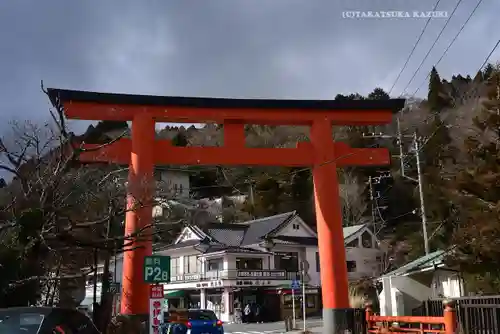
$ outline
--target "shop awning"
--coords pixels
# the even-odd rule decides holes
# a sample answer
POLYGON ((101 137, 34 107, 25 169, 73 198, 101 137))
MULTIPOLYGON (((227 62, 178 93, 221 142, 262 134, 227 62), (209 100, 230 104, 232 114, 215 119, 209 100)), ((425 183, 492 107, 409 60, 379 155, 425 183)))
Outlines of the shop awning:
POLYGON ((181 298, 185 296, 185 294, 183 290, 170 290, 165 292, 165 298, 181 298))

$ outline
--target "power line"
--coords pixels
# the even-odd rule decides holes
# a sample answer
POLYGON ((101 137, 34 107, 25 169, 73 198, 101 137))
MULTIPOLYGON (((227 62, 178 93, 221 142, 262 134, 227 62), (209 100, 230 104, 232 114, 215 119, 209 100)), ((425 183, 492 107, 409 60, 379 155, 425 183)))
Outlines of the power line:
MULTIPOLYGON (((405 62, 402 68, 396 78, 389 92, 389 96, 391 94, 396 84, 400 78, 402 74, 406 68, 411 58, 417 47, 427 28, 432 18, 432 17, 433 16, 429 17, 418 38, 412 49, 405 62)), ((435 5, 433 9, 435 12, 441 0, 438 0, 435 5)))
POLYGON ((425 61, 428 57, 432 51, 442 35, 444 31, 448 25, 460 4, 463 0, 459 0, 455 6, 451 14, 446 21, 440 32, 434 41, 434 42, 413 74, 411 78, 407 84, 404 88, 401 94, 401 96, 405 93, 407 89, 413 81, 415 77, 422 67, 425 61))
MULTIPOLYGON (((482 2, 484 0, 479 0, 477 4, 467 19, 461 27, 457 34, 454 37, 441 56, 434 66, 437 66, 445 56, 451 47, 457 39, 464 29, 482 2)), ((415 96, 428 79, 430 76, 430 72, 429 72, 426 77, 417 89, 413 94, 412 96, 415 96)))

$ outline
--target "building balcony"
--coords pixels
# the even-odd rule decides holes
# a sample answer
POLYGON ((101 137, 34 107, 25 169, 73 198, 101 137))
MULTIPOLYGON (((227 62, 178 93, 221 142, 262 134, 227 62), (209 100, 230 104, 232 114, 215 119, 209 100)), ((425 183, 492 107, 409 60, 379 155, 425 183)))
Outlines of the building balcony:
POLYGON ((218 270, 208 271, 204 273, 193 273, 174 275, 171 276, 171 283, 190 282, 221 280, 239 280, 243 279, 264 280, 293 280, 299 278, 299 273, 295 272, 288 272, 284 270, 238 270, 218 270))

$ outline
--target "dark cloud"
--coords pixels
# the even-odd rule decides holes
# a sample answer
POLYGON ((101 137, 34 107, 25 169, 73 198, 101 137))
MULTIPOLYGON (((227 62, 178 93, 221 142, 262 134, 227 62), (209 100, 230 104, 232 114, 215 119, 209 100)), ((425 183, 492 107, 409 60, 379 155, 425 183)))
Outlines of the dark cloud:
MULTIPOLYGON (((427 0, 211 0, 151 0, 145 1, 113 0, 3 0, 0 5, 1 72, 3 77, 0 104, 3 120, 18 119, 47 119, 48 102, 38 86, 42 78, 47 86, 76 89, 147 94, 208 96, 298 98, 330 98, 339 93, 356 92, 367 93, 376 86, 390 87, 425 23, 425 19, 342 19, 342 10, 431 10, 435 2, 427 0)), ((457 72, 470 73, 476 70, 498 37, 496 26, 500 9, 499 1, 485 1, 438 69, 445 77, 457 72)), ((412 86, 411 92, 416 88, 476 4, 476 0, 463 2, 436 48, 412 86)), ((399 94, 446 20, 435 19, 394 91, 399 94)), ((439 9, 451 11, 458 0, 442 0, 439 9)))

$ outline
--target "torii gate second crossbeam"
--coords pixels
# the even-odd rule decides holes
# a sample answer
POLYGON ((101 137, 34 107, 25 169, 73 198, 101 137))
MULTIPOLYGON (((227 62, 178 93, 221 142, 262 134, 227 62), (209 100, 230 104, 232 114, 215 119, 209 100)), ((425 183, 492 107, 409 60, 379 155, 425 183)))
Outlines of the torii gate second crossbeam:
MULTIPOLYGON (((166 97, 114 94, 48 89, 52 103, 62 105, 66 116, 70 119, 132 121, 132 134, 130 139, 121 139, 99 150, 82 154, 81 160, 89 162, 111 162, 130 165, 127 207, 132 208, 134 199, 150 199, 153 195, 153 170, 155 164, 201 165, 311 166, 313 171, 314 193, 320 258, 324 332, 333 333, 347 321, 345 309, 349 308, 348 281, 338 180, 336 168, 344 166, 377 166, 390 164, 389 150, 382 148, 352 148, 345 144, 333 141, 332 125, 377 125, 391 123, 393 114, 403 108, 405 101, 401 99, 381 101, 359 101, 261 100, 166 97), (223 124, 224 138, 224 147, 174 147, 169 140, 155 140, 155 122, 203 123, 212 122, 223 124), (297 125, 310 125, 310 142, 301 142, 294 148, 250 148, 245 146, 244 124, 297 125)), ((142 246, 124 254, 121 303, 121 313, 131 315, 148 314, 148 287, 142 280, 143 257, 152 254, 151 241, 135 241, 133 247, 142 246)), ((131 233, 151 223, 152 219, 151 207, 127 211, 125 233, 131 233)))

